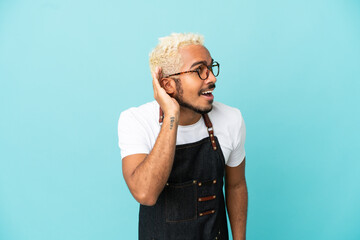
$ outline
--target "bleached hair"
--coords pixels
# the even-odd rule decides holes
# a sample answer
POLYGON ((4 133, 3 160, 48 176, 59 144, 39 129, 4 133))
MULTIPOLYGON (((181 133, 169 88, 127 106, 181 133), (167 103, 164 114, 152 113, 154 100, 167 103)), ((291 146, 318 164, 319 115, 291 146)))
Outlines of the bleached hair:
POLYGON ((203 36, 199 34, 189 33, 173 33, 170 35, 165 37, 159 38, 159 42, 157 46, 150 52, 149 59, 150 69, 152 72, 155 71, 156 66, 162 67, 163 76, 179 72, 182 65, 181 54, 180 56, 179 50, 181 47, 189 45, 203 45, 204 40, 203 36))

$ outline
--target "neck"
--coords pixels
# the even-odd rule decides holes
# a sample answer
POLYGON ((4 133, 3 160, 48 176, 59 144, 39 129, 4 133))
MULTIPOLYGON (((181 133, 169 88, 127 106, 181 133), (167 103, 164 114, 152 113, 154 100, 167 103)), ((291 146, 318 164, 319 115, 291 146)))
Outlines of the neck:
POLYGON ((197 113, 190 109, 182 107, 180 107, 180 114, 179 121, 179 125, 190 125, 196 123, 201 118, 201 114, 197 113))

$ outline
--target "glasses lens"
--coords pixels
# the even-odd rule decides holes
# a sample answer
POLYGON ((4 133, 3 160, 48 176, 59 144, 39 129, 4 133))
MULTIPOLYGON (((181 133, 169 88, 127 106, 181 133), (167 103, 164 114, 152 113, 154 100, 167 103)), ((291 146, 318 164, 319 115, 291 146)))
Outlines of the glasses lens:
POLYGON ((219 64, 216 62, 215 61, 211 67, 211 70, 214 76, 217 77, 219 74, 219 64))
POLYGON ((210 71, 212 72, 215 77, 217 77, 219 74, 219 63, 215 62, 209 67, 205 65, 201 65, 197 70, 199 76, 202 80, 206 80, 209 76, 210 71))
POLYGON ((203 80, 207 79, 209 72, 207 68, 207 66, 203 65, 202 64, 199 68, 199 71, 198 72, 201 79, 203 80))

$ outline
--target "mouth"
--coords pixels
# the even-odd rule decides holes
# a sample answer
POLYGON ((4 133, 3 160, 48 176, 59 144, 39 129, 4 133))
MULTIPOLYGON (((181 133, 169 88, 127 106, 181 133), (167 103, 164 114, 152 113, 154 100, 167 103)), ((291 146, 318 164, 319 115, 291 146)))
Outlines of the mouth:
POLYGON ((200 92, 200 95, 206 98, 207 100, 212 101, 214 97, 212 93, 213 92, 213 88, 212 90, 208 90, 200 92))
POLYGON ((212 95, 213 90, 207 90, 209 91, 205 91, 201 92, 201 95, 203 95, 207 96, 212 95))

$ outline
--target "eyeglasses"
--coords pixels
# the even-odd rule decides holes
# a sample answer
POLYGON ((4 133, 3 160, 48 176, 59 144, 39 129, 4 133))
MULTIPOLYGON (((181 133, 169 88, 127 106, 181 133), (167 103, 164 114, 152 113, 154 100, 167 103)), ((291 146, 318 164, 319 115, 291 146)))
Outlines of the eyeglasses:
POLYGON ((210 70, 212 72, 215 77, 217 77, 219 74, 220 64, 217 62, 215 61, 214 60, 210 66, 206 66, 205 64, 200 65, 199 67, 194 70, 191 70, 177 73, 168 75, 168 76, 165 77, 169 77, 184 74, 186 73, 197 72, 198 75, 200 79, 205 80, 209 77, 210 70))

